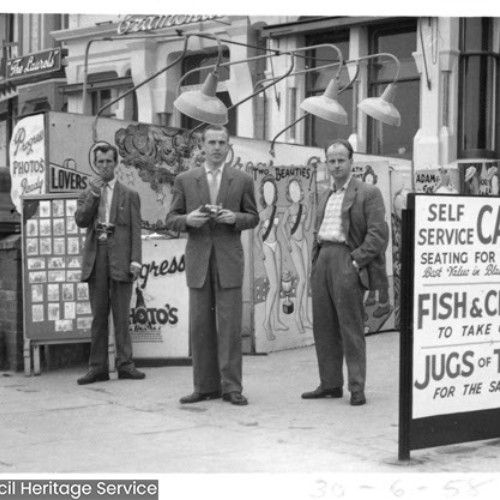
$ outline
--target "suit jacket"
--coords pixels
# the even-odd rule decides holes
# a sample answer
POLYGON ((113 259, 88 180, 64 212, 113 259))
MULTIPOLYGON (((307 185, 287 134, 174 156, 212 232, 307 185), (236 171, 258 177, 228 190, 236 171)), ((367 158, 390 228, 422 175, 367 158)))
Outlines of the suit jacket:
POLYGON ((246 173, 226 165, 223 170, 217 200, 217 204, 234 212, 236 217, 235 225, 215 224, 210 221, 199 228, 188 227, 186 223, 187 214, 205 204, 210 204, 210 196, 206 172, 202 166, 178 175, 174 183, 171 207, 166 219, 166 226, 173 230, 187 232, 188 240, 186 247, 186 275, 188 288, 200 288, 204 285, 208 271, 210 256, 213 248, 215 252, 220 285, 224 288, 242 287, 243 278, 244 257, 241 239, 241 231, 255 227, 259 223, 252 178, 246 173))
MULTIPOLYGON (((111 278, 117 281, 128 282, 134 281, 130 275, 130 265, 132 261, 141 263, 142 255, 140 200, 138 193, 116 181, 111 202, 109 223, 114 224, 114 232, 108 236, 109 273, 111 278)), ((80 194, 75 215, 76 224, 80 227, 87 228, 87 232, 84 250, 81 281, 88 281, 94 267, 97 249, 97 236, 95 228, 100 198, 93 195, 89 188, 80 194)))
MULTIPOLYGON (((376 186, 366 184, 355 178, 351 178, 347 187, 342 206, 341 213, 343 229, 347 239, 347 244, 351 251, 351 257, 360 266, 360 277, 365 288, 375 290, 388 286, 388 280, 386 270, 385 252, 388 242, 388 227, 385 221, 385 207, 381 192, 376 186)), ((320 195, 316 214, 312 256, 314 263, 318 255, 320 247, 317 237, 324 215, 327 202, 332 190, 328 189, 320 195)))

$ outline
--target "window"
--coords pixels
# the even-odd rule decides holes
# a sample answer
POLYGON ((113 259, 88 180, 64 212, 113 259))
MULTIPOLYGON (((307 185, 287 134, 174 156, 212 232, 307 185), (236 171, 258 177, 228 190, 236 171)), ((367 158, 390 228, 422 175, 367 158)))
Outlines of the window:
MULTIPOLYGON (((190 71, 202 67, 214 65, 217 61, 218 51, 213 49, 201 52, 187 56, 183 59, 182 66, 182 74, 185 75, 190 71)), ((182 81, 180 92, 200 89, 213 68, 209 68, 201 71, 194 71, 186 76, 182 81)), ((230 67, 228 66, 219 68, 218 75, 218 86, 216 96, 229 108, 232 104, 229 93, 225 88, 224 81, 230 79, 230 67)), ((229 109, 228 118, 229 122, 225 125, 230 135, 236 135, 237 109, 229 109)), ((185 115, 181 115, 181 127, 187 129, 195 128, 201 123, 185 115)), ((230 58, 230 54, 228 48, 223 48, 221 63, 228 62, 230 58)))
POLYGON ((499 54, 493 52, 493 19, 475 17, 461 19, 460 40, 460 72, 459 103, 458 156, 462 158, 480 157, 493 158, 500 142, 499 137, 497 120, 499 109, 497 100, 498 84, 498 70, 499 54))
MULTIPOLYGON (((397 157, 411 159, 413 154, 413 139, 419 127, 420 119, 420 78, 412 54, 416 49, 416 21, 392 23, 388 26, 376 26, 371 29, 370 36, 370 54, 388 52, 396 56, 400 60, 401 65, 395 98, 393 103, 401 114, 401 127, 393 127, 372 119, 368 117, 368 133, 367 140, 368 152, 372 154, 397 157)), ((387 85, 393 81, 396 69, 396 63, 391 59, 382 57, 370 60, 369 68, 368 95, 372 97, 381 95, 387 85)))
MULTIPOLYGON (((305 140, 306 145, 324 148, 334 138, 340 138, 347 139, 350 134, 352 122, 353 90, 349 88, 339 93, 338 101, 346 110, 348 117, 348 125, 339 125, 314 116, 309 114, 305 120, 306 135, 305 140)), ((311 96, 322 95, 332 78, 336 75, 337 67, 329 68, 311 72, 306 74, 306 98, 311 96)), ((349 54, 349 34, 347 30, 336 34, 327 33, 310 35, 306 37, 306 45, 310 46, 330 43, 335 45, 341 50, 343 58, 347 61, 349 54)), ((325 47, 308 50, 306 67, 311 68, 323 66, 338 59, 337 54, 332 48, 325 47)), ((341 74, 340 89, 346 86, 349 81, 348 72, 344 69, 341 74)))
MULTIPOLYGON (((130 71, 127 72, 125 77, 119 78, 115 71, 88 74, 88 90, 91 106, 91 114, 96 115, 100 109, 108 104, 133 87, 133 84, 130 71)), ((116 117, 116 112, 119 106, 123 106, 123 114, 118 118, 131 121, 137 121, 138 117, 138 106, 136 93, 134 92, 123 98, 123 103, 118 102, 103 110, 100 116, 107 117, 116 117)))

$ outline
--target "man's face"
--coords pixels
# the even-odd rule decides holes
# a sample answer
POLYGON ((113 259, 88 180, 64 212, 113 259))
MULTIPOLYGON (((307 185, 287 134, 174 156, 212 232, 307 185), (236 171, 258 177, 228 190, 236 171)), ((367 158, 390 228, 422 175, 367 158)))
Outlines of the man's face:
POLYGON ((353 161, 349 157, 349 152, 342 144, 333 144, 328 150, 326 154, 326 162, 330 173, 333 178, 336 185, 342 185, 346 182, 350 175, 353 161))
POLYGON ((103 180, 107 182, 112 180, 115 177, 114 172, 116 164, 114 157, 113 151, 110 150, 105 153, 101 151, 97 151, 95 161, 95 166, 103 180))
POLYGON ((205 153, 205 160, 209 167, 217 168, 224 163, 229 151, 229 142, 227 134, 223 131, 213 130, 207 130, 205 134, 205 138, 202 145, 202 148, 205 153))

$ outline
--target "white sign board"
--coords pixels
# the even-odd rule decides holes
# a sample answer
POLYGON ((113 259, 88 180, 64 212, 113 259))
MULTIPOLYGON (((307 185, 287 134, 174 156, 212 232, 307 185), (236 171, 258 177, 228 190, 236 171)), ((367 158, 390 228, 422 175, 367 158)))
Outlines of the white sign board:
POLYGON ((499 408, 500 402, 500 199, 494 198, 436 195, 415 197, 415 242, 413 328, 413 418, 417 418, 499 408))
POLYGON ((46 175, 44 115, 40 114, 24 118, 15 126, 10 143, 10 161, 11 187, 11 199, 18 212, 21 213, 21 197, 27 195, 34 195, 45 194, 46 190, 46 175))
POLYGON ((185 357, 189 356, 189 329, 188 291, 185 274, 185 251, 186 239, 178 239, 152 238, 143 240, 143 259, 140 277, 134 284, 134 291, 131 302, 130 321, 130 329, 133 346, 134 357, 143 359, 185 357))

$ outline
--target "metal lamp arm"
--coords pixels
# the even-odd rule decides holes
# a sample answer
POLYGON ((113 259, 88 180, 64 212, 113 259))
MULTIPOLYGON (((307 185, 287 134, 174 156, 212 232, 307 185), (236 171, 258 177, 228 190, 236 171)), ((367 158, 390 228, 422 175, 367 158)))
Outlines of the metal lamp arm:
POLYGON ((168 70, 172 67, 179 63, 183 58, 187 50, 188 36, 184 40, 184 46, 182 51, 180 55, 171 63, 157 72, 125 92, 99 109, 95 117, 93 125, 93 137, 95 142, 97 140, 96 135, 96 128, 97 122, 101 113, 106 109, 133 92, 168 70))
POLYGON ((392 83, 395 83, 399 79, 399 75, 401 66, 401 62, 394 54, 390 53, 383 52, 381 53, 373 54, 360 57, 354 60, 349 60, 345 62, 346 66, 347 64, 356 63, 358 66, 358 72, 359 70, 359 64, 361 61, 383 57, 388 57, 394 60, 396 64, 396 73, 392 83))

